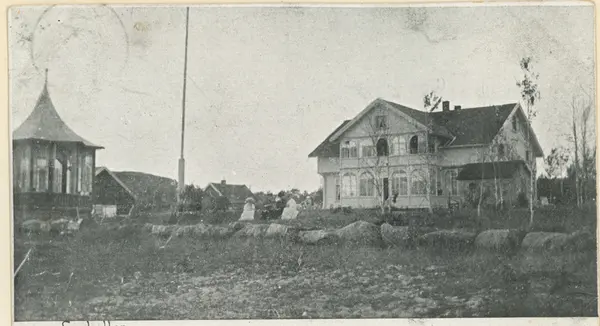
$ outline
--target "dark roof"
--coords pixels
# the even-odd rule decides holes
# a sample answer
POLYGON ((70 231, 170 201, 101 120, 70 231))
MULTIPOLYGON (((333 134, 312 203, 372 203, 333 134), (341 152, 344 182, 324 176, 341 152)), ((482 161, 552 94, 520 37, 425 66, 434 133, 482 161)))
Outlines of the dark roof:
POLYGON ((27 119, 13 132, 13 140, 19 140, 32 139, 53 141, 62 142, 75 142, 84 144, 86 146, 99 149, 104 148, 90 142, 78 135, 66 125, 57 112, 50 98, 46 82, 35 106, 34 109, 27 119))
MULTIPOLYGON (((412 118, 422 124, 431 128, 434 134, 453 141, 448 146, 456 146, 489 144, 495 137, 505 121, 517 104, 513 103, 485 107, 467 108, 457 110, 430 112, 416 110, 402 105, 381 99, 377 99, 380 103, 384 103, 412 118)), ((339 156, 339 142, 328 141, 335 134, 353 120, 346 120, 329 135, 314 151, 309 154, 309 157, 334 157, 339 156)))
POLYGON ((457 138, 449 145, 454 146, 465 145, 486 144, 490 143, 498 133, 503 124, 517 104, 512 102, 511 104, 507 104, 483 107, 469 108, 459 110, 455 110, 436 112, 431 113, 435 124, 443 126, 453 135, 457 138))
POLYGON ((225 184, 219 183, 210 183, 206 188, 212 187, 218 191, 221 195, 227 197, 232 203, 237 202, 241 202, 245 201, 248 197, 254 197, 254 195, 246 185, 225 184))
POLYGON ((309 157, 339 157, 340 143, 338 142, 330 142, 328 141, 336 132, 342 128, 352 120, 346 120, 336 128, 331 134, 326 137, 324 141, 315 148, 309 155, 309 157))
POLYGON ((97 177, 100 173, 105 172, 110 176, 128 193, 136 200, 136 196, 122 180, 114 173, 107 168, 105 167, 96 167, 95 170, 95 174, 97 177))
POLYGON ((519 168, 524 167, 526 168, 525 162, 521 160, 517 160, 513 161, 505 161, 481 163, 473 163, 464 165, 457 177, 457 180, 472 180, 503 179, 512 178, 514 174, 519 168))

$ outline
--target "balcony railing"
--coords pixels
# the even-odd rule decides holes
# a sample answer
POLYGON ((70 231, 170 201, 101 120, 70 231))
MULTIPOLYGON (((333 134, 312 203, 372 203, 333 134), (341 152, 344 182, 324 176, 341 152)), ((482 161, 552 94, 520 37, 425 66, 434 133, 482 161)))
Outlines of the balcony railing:
POLYGON ((91 208, 92 204, 90 196, 85 196, 74 194, 59 193, 39 192, 24 192, 20 193, 15 193, 13 197, 14 199, 14 206, 17 207, 26 206, 32 208, 77 208, 75 207, 84 208, 91 208))

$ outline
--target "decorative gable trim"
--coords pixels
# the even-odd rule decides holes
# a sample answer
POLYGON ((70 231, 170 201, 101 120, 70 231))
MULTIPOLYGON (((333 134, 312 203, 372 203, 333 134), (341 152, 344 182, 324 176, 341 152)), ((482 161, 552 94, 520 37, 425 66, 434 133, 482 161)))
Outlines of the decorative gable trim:
POLYGON ((398 110, 393 107, 386 101, 380 98, 377 98, 372 102, 348 123, 330 137, 329 141, 332 142, 336 141, 339 138, 354 125, 364 117, 368 113, 378 105, 384 105, 386 109, 390 110, 398 114, 402 117, 425 129, 429 129, 429 128, 410 116, 398 110))

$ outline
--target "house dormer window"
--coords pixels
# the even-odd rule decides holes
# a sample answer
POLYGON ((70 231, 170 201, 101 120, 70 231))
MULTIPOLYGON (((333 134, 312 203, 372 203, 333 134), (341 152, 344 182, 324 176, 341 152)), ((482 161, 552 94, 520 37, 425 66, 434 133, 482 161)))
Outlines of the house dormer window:
POLYGON ((382 130, 387 128, 387 121, 386 116, 382 115, 378 116, 376 116, 376 127, 378 130, 382 130))

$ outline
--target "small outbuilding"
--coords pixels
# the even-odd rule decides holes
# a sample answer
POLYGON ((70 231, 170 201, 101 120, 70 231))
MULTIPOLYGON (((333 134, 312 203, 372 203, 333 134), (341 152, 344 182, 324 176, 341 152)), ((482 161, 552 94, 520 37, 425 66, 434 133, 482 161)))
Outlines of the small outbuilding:
POLYGON ((125 216, 129 216, 135 205, 136 197, 132 191, 128 188, 126 184, 121 181, 117 175, 105 167, 98 167, 95 172, 94 191, 93 195, 94 213, 96 215, 106 217, 125 216))

